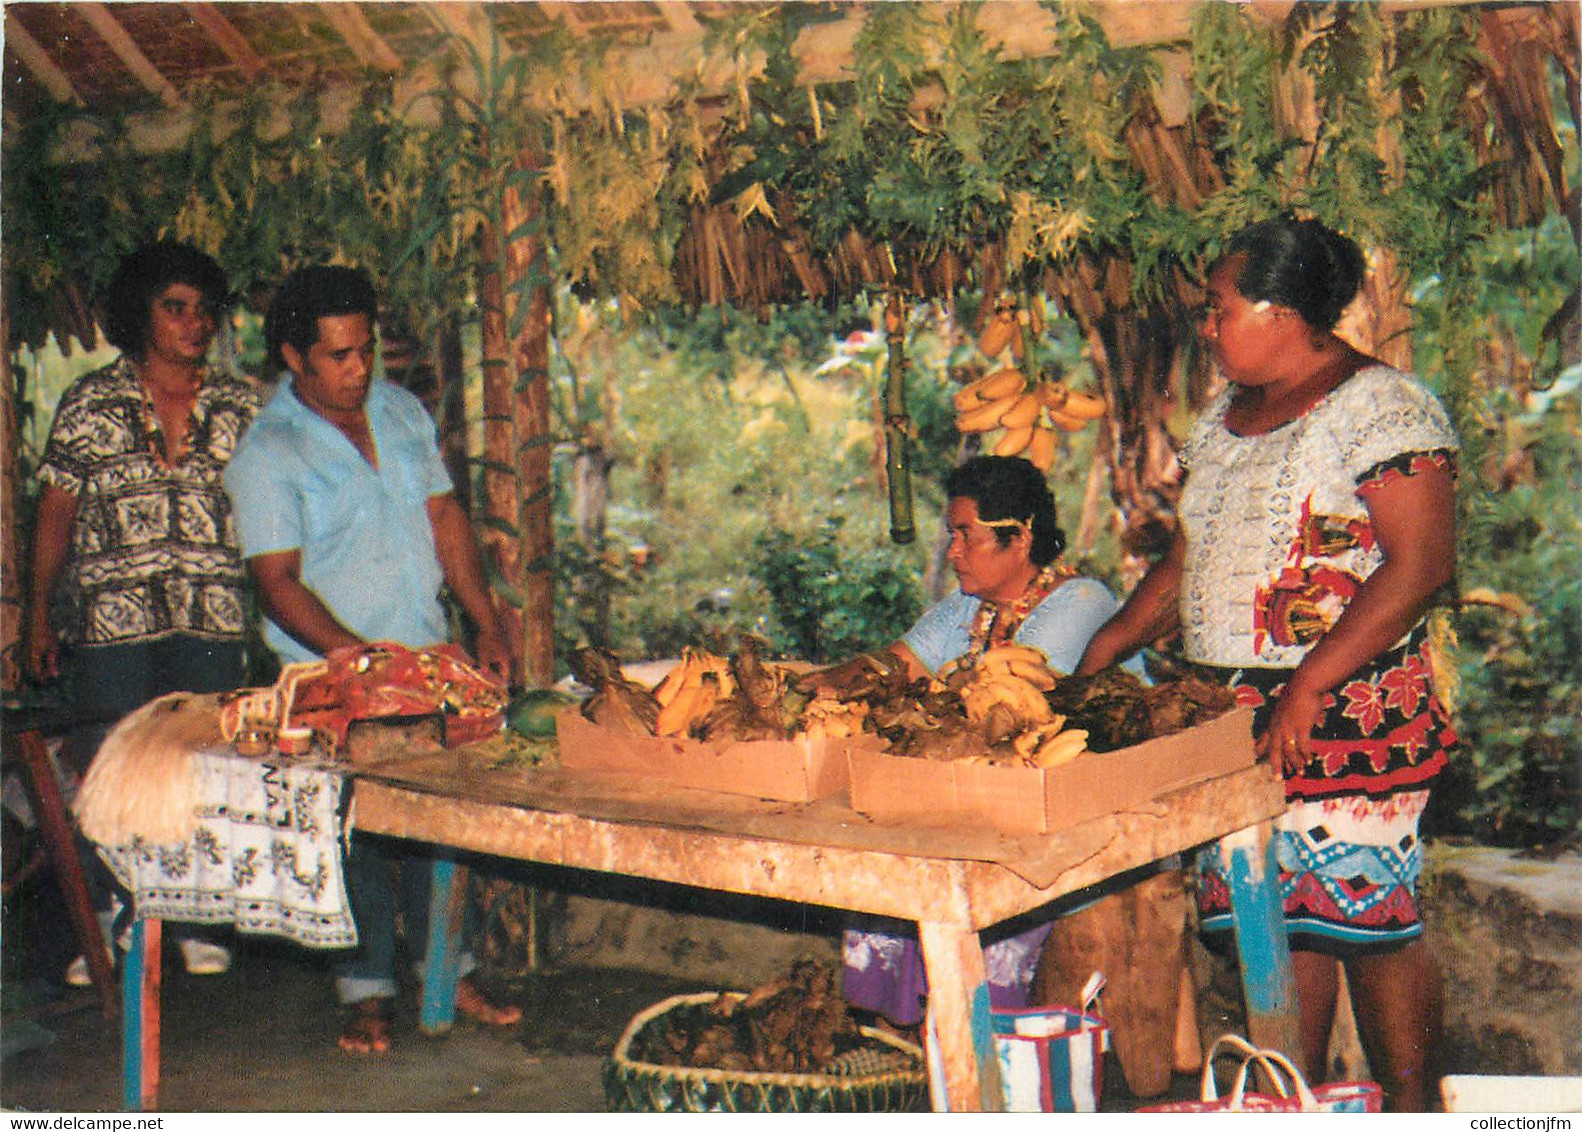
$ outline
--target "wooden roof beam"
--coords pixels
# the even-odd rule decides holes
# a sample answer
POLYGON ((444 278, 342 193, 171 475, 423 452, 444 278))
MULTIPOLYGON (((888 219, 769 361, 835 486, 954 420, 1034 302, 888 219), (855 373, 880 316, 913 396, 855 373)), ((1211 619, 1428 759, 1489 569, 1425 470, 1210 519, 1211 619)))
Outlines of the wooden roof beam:
POLYGON ((5 40, 16 52, 23 65, 55 100, 81 105, 83 101, 76 91, 67 75, 60 69, 8 8, 5 23, 5 40))
POLYGON ((355 3, 320 3, 316 6, 362 65, 388 73, 399 70, 403 65, 399 56, 378 34, 355 3))
POLYGON ((210 38, 248 79, 256 77, 265 67, 265 62, 253 49, 246 39, 220 11, 215 4, 207 2, 190 2, 183 5, 188 15, 210 38))
POLYGON ((115 19, 108 6, 102 3, 82 3, 75 6, 76 11, 105 42, 131 74, 150 92, 156 95, 167 106, 181 106, 184 101, 179 92, 151 62, 124 27, 115 19))

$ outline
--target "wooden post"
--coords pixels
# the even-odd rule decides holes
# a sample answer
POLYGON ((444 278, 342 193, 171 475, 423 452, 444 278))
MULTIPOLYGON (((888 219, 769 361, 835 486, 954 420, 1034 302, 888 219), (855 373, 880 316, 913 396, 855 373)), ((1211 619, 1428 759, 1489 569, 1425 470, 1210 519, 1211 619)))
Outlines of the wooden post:
POLYGON ((1249 1039, 1258 1047, 1278 1049, 1300 1065, 1301 1049, 1297 996, 1279 886, 1279 873, 1271 824, 1265 822, 1222 838, 1217 847, 1230 884, 1234 928, 1245 998, 1249 1039))
POLYGON ((131 942, 124 966, 122 996, 123 1102, 127 1111, 153 1111, 157 1106, 160 1075, 161 989, 162 977, 162 920, 135 919, 131 929, 131 942))
POLYGON ((929 1007, 936 1025, 949 1109, 953 1112, 1003 1112, 1003 1097, 991 1026, 989 993, 981 946, 976 932, 964 924, 924 921, 918 925, 929 986, 929 1007))
POLYGON ((71 820, 61 794, 58 778, 42 736, 36 731, 26 731, 16 736, 26 773, 30 796, 49 858, 64 897, 77 941, 82 950, 105 1017, 113 1019, 116 1009, 113 963, 107 953, 107 945, 91 903, 71 820))
POLYGON ((433 862, 424 970, 421 995, 419 1027, 425 1035, 436 1036, 448 1033, 453 1023, 468 885, 468 870, 447 857, 436 856, 433 862))

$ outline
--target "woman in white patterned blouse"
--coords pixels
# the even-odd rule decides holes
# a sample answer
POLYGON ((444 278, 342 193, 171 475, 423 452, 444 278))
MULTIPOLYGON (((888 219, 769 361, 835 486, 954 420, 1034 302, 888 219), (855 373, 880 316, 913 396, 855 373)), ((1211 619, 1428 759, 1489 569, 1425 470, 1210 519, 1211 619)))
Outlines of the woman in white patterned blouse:
MULTIPOLYGON (((1210 272, 1201 332, 1230 386, 1199 417, 1180 455, 1186 476, 1174 544, 1087 648, 1081 670, 1093 671, 1180 626, 1184 655, 1235 688, 1255 712, 1257 747, 1284 773, 1289 809, 1277 824, 1276 847, 1299 999, 1304 1069, 1321 1080, 1342 963, 1365 1048, 1391 1110, 1422 1111, 1431 1096, 1430 1058, 1438 1037, 1440 1003, 1438 971, 1425 943, 1416 898, 1420 858, 1417 822, 1455 736, 1431 686, 1424 617, 1455 572, 1454 464, 1458 441, 1438 400, 1415 379, 1358 351, 1333 332, 1341 314, 1360 289, 1366 265, 1357 244, 1316 222, 1279 219, 1252 226, 1236 236, 1210 272)), ((1206 939, 1230 928, 1229 888, 1207 854, 1201 864, 1200 913, 1206 939)))

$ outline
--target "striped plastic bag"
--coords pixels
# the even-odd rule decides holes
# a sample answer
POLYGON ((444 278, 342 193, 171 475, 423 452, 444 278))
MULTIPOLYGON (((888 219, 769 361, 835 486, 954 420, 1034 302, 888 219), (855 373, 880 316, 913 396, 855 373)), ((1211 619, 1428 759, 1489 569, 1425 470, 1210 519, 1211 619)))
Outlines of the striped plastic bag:
POLYGON ((1205 1058, 1199 1100, 1170 1102, 1139 1108, 1139 1112, 1172 1113, 1272 1112, 1277 1113, 1379 1113, 1382 1109, 1382 1089, 1375 1082, 1342 1082, 1310 1087, 1295 1066, 1278 1050, 1257 1048, 1236 1034, 1224 1034, 1216 1041, 1205 1058), (1229 1097, 1219 1097, 1213 1069, 1215 1059, 1225 1048, 1242 1056, 1229 1097), (1269 1094, 1248 1091, 1249 1070, 1255 1063, 1264 1067, 1275 1090, 1269 1094))
POLYGON ((991 1011, 991 1019, 1005 1105, 1007 1112, 1055 1112, 1096 1113, 1101 1099, 1104 1074, 1103 1054, 1110 1048, 1110 1027, 1096 1011, 1097 996, 1105 984, 1104 976, 1096 971, 1083 987, 1081 1009, 1056 1006, 991 1011))

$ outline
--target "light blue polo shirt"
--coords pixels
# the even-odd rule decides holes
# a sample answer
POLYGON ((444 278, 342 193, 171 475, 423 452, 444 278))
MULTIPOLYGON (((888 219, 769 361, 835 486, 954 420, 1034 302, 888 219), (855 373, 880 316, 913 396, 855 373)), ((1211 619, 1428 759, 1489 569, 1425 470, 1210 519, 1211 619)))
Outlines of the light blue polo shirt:
MULTIPOLYGON (((1029 613, 1012 637, 1017 642, 1042 649, 1052 669, 1064 676, 1074 671, 1091 637, 1120 607, 1106 586, 1095 579, 1075 577, 1057 588, 1029 613)), ((982 601, 957 589, 927 611, 901 639, 930 673, 937 673, 942 666, 967 652, 970 644, 970 628, 982 601)), ((1134 656, 1123 667, 1142 676, 1141 656, 1134 656)))
MULTIPOLYGON (((382 379, 372 382, 366 407, 380 467, 374 469, 341 432, 302 403, 284 379, 238 444, 225 474, 243 557, 301 549, 303 581, 347 628, 367 640, 389 640, 415 648, 444 642, 448 631, 440 596, 443 578, 427 508, 429 497, 450 491, 453 484, 440 456, 435 426, 419 400, 407 391, 382 379)), ((265 627, 265 640, 286 664, 318 657, 271 621, 265 627)))

